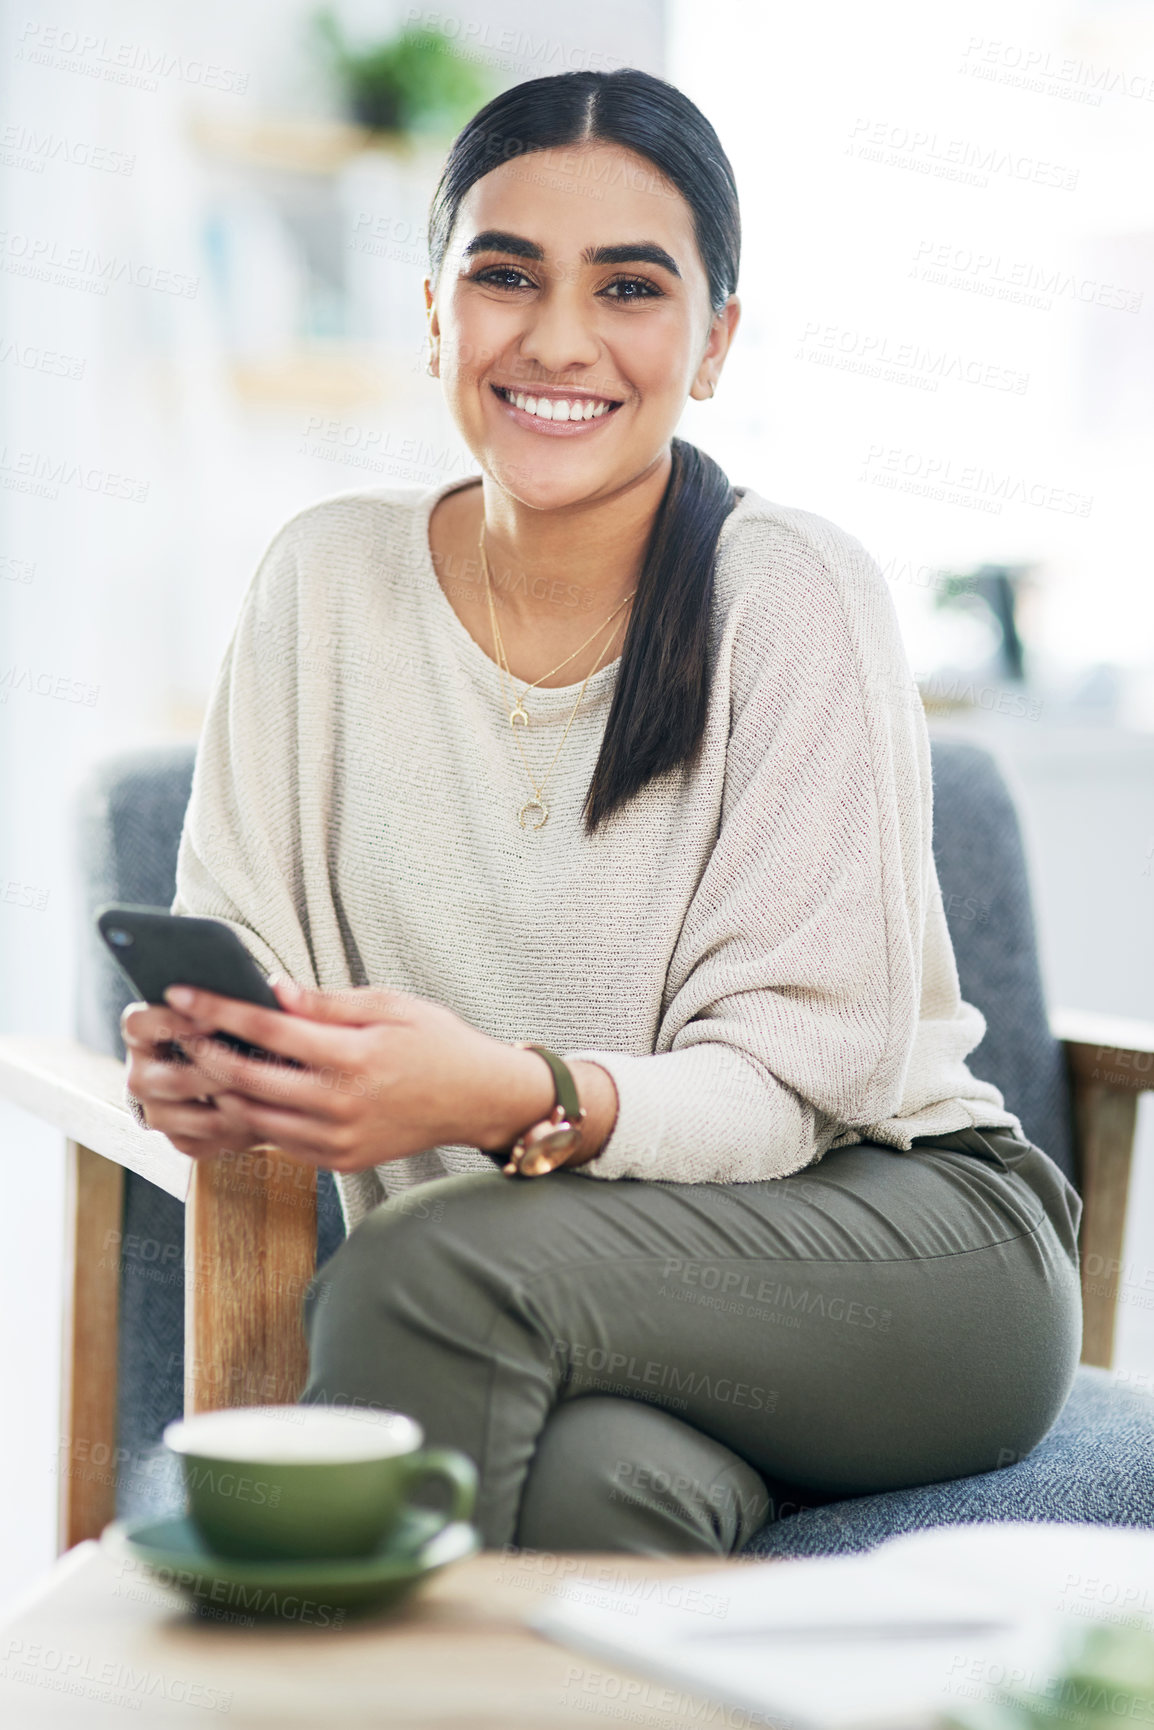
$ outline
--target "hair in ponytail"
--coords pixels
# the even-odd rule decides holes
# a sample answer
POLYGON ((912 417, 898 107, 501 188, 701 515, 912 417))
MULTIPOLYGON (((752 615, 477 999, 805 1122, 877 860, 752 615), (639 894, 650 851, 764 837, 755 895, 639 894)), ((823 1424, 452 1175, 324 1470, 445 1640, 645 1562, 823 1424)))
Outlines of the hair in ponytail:
MULTIPOLYGON (((695 760, 702 742, 709 698, 708 643, 718 536, 736 498, 726 475, 712 459, 676 436, 671 442, 672 468, 647 546, 601 748, 583 807, 588 834, 658 775, 695 760)), ((431 204, 428 235, 431 280, 436 285, 462 199, 481 176, 516 156, 589 142, 612 142, 650 161, 687 201, 708 283, 711 310, 718 313, 736 288, 740 253, 740 222, 735 177, 715 132, 698 108, 670 83, 637 69, 624 68, 611 72, 573 72, 527 81, 504 91, 477 112, 453 142, 431 204)))

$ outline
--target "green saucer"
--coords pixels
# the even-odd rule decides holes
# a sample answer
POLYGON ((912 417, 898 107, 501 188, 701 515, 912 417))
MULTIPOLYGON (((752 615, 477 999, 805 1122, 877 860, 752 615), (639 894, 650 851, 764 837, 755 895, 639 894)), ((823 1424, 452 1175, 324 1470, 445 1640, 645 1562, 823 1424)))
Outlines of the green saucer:
POLYGON ((145 1517, 111 1523, 102 1534, 101 1544, 121 1568, 127 1560, 141 1567, 157 1584, 180 1593, 200 1611, 221 1621, 246 1622, 253 1618, 286 1620, 314 1626, 340 1626, 345 1612, 387 1609, 398 1604, 436 1570, 475 1553, 481 1546, 480 1534, 472 1524, 460 1522, 439 1526, 440 1515, 416 1508, 407 1513, 389 1541, 367 1557, 289 1562, 241 1561, 210 1552, 187 1516, 145 1517))

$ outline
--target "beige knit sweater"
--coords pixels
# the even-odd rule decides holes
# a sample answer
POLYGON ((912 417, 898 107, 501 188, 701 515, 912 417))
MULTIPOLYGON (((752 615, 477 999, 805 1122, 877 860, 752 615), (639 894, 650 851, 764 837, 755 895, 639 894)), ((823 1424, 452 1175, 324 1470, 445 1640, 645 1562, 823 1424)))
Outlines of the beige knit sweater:
MULTIPOLYGON (((907 1150, 912 1137, 975 1125, 1022 1126, 964 1061, 985 1032, 982 1014, 962 999, 931 848, 931 775, 926 723, 884 577, 858 541, 826 519, 743 490, 721 533, 711 637, 714 670, 703 751, 694 772, 666 772, 590 838, 578 822, 620 663, 595 673, 546 790, 551 816, 540 832, 522 830, 516 813, 531 790, 502 705, 496 664, 458 619, 432 568, 427 523, 437 500, 469 477, 426 490, 372 486, 306 507, 277 533, 252 579, 209 701, 179 853, 174 912, 214 916, 232 924, 264 968, 325 989, 377 984, 437 999, 498 1040, 542 1042, 567 1057, 594 1059, 613 1075, 620 1099, 618 1121, 601 1155, 579 1170, 588 1178, 740 1182, 787 1177, 836 1147, 869 1139, 907 1150)), ((494 1168, 480 1150, 453 1144, 337 1179, 349 1228, 383 1198, 444 1174, 494 1168)), ((539 775, 550 762, 579 690, 573 685, 529 693, 525 752, 539 775)))

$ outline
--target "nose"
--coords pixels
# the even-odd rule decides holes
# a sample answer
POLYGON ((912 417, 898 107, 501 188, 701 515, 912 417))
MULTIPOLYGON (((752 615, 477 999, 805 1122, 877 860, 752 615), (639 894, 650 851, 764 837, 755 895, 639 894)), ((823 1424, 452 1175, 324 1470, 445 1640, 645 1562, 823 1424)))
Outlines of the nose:
POLYGON ((586 369, 596 364, 600 354, 600 345, 592 325, 592 310, 587 307, 576 280, 566 282, 563 276, 551 283, 548 290, 528 312, 526 328, 519 345, 519 354, 527 362, 532 362, 536 376, 546 375, 551 379, 566 376, 575 369, 586 369))

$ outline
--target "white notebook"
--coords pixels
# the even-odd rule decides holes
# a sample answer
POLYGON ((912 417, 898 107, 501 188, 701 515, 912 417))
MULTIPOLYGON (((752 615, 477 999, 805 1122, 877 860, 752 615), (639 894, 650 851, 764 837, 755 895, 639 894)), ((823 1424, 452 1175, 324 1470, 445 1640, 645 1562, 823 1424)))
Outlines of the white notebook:
MULTIPOLYGON (((604 1565, 580 1567, 530 1614, 531 1627, 574 1650, 685 1692, 687 1712, 698 1698, 725 1704, 784 1730, 928 1730, 947 1712, 959 1715, 994 1699, 999 1687, 1011 1683, 1042 1692, 1093 1620, 1154 1627, 1154 1532, 1086 1525, 1015 1522, 941 1527, 897 1537, 863 1555, 792 1561, 750 1561, 735 1569, 638 1582, 604 1565)), ((628 1694, 578 1667, 570 1683, 574 1695, 612 1692, 620 1708, 653 1706, 659 1691, 634 1681, 628 1694)))

